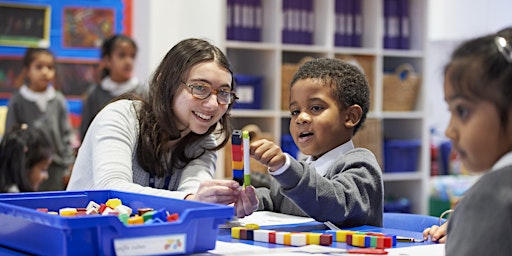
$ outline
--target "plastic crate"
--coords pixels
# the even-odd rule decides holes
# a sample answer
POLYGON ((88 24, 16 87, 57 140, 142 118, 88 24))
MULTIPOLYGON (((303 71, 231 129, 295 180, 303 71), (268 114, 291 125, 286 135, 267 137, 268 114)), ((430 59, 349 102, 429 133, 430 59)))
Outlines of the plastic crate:
POLYGON ((384 172, 415 172, 417 169, 419 152, 421 144, 421 140, 386 140, 384 143, 384 172))
POLYGON ((219 225, 223 224, 234 216, 233 207, 215 204, 211 204, 132 193, 108 190, 97 191, 45 192, 8 194, 0 194, 0 246, 24 252, 29 254, 46 255, 122 255, 187 254, 206 251, 215 248, 216 239, 219 225), (173 222, 157 223, 138 225, 125 225, 115 216, 88 215, 84 216, 64 217, 36 211, 35 208, 47 208, 51 211, 56 211, 65 207, 86 207, 89 201, 103 203, 112 198, 118 198, 122 200, 123 204, 132 208, 136 213, 139 208, 149 207, 156 210, 164 208, 171 213, 179 213, 179 220, 173 222))

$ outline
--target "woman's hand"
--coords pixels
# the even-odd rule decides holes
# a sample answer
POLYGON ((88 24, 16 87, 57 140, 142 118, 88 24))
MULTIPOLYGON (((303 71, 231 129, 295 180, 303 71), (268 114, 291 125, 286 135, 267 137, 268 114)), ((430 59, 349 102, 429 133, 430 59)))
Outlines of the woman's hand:
POLYGON ((235 207, 235 212, 237 217, 242 218, 246 216, 250 215, 255 211, 257 210, 259 203, 259 201, 257 197, 255 192, 255 188, 252 186, 248 186, 244 189, 239 191, 241 192, 238 197, 234 205, 235 207))
POLYGON ((431 241, 440 243, 444 243, 446 242, 448 222, 444 222, 441 226, 434 225, 428 228, 426 228, 423 232, 424 239, 428 239, 430 237, 431 241))
POLYGON ((238 197, 240 193, 240 186, 237 181, 231 180, 216 180, 215 179, 201 182, 196 194, 191 194, 184 198, 187 200, 192 200, 211 203, 225 204, 227 205, 236 202, 238 197))

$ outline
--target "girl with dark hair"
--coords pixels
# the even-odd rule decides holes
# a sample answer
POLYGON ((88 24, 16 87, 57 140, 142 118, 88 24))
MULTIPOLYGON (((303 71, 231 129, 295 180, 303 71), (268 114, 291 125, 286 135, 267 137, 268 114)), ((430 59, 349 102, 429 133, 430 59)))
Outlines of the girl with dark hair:
POLYGON ((88 127, 95 116, 106 104, 116 97, 124 93, 133 92, 141 94, 146 90, 146 86, 133 76, 134 65, 137 52, 137 46, 135 41, 131 38, 127 36, 119 34, 110 37, 105 40, 102 45, 101 52, 102 63, 101 78, 100 84, 93 84, 86 93, 83 101, 81 118, 80 137, 83 140, 88 127))
POLYGON ((38 128, 44 132, 47 137, 54 152, 52 164, 48 169, 48 179, 43 182, 39 189, 42 191, 56 191, 65 189, 64 177, 69 173, 70 167, 73 163, 74 159, 74 155, 73 148, 71 143, 73 134, 68 112, 67 100, 61 91, 55 89, 53 86, 56 76, 56 60, 54 55, 49 49, 35 48, 28 48, 22 61, 23 67, 21 75, 24 77, 24 83, 17 92, 13 94, 8 103, 8 109, 5 126, 6 130, 10 129, 14 126, 18 126, 25 123, 30 127, 38 128))
POLYGON ((0 193, 29 192, 38 191, 40 183, 48 178, 48 174, 47 170, 52 161, 52 156, 53 152, 51 148, 50 144, 44 134, 39 130, 32 127, 29 128, 26 123, 19 126, 16 126, 4 135, 0 144, 0 193))
POLYGON ((231 128, 229 114, 235 99, 233 74, 227 58, 220 49, 204 40, 196 39, 187 39, 178 43, 167 53, 154 73, 149 86, 149 92, 145 98, 135 95, 118 99, 101 110, 92 122, 80 148, 67 190, 104 189, 112 189, 184 199, 227 204, 234 202, 239 194, 239 184, 232 180, 214 180, 217 156, 215 151, 223 147, 231 136, 231 128))
POLYGON ((512 248, 509 237, 512 232, 512 222, 510 218, 512 211, 512 69, 512 28, 509 27, 497 33, 468 40, 461 44, 453 53, 444 73, 444 94, 451 116, 445 134, 451 140, 453 149, 458 155, 466 169, 474 174, 483 174, 476 183, 467 191, 455 208, 448 221, 440 227, 434 226, 424 231, 425 237, 430 236, 435 241, 446 242, 446 255, 510 255, 512 248))

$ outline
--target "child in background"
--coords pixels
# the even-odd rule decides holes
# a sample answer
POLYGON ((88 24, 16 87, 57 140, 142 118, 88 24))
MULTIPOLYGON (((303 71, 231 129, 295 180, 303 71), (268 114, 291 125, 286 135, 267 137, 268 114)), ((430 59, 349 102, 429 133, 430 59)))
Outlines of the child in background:
POLYGON ((446 255, 454 256, 461 255, 510 255, 512 248, 509 237, 512 232, 512 221, 510 217, 512 213, 512 73, 512 28, 508 28, 497 33, 469 40, 460 45, 452 54, 451 60, 445 68, 444 93, 451 115, 450 121, 445 133, 451 141, 465 168, 472 173, 485 173, 464 195, 449 218, 446 240, 446 255))
POLYGON ((20 126, 14 126, 10 131, 5 134, 0 144, 0 193, 31 192, 38 191, 40 183, 48 178, 47 170, 52 161, 52 150, 48 141, 44 134, 39 130, 32 127, 29 128, 25 123, 20 126))
POLYGON ((382 226, 383 210, 383 185, 381 169, 373 153, 366 149, 354 147, 352 138, 364 122, 369 108, 370 93, 368 83, 363 73, 355 66, 337 59, 322 58, 310 61, 301 66, 291 81, 290 110, 291 114, 290 129, 291 136, 302 153, 309 156, 305 161, 298 161, 281 150, 279 146, 268 140, 259 140, 251 143, 250 153, 253 158, 268 167, 269 173, 273 176, 270 189, 248 187, 240 195, 235 205, 237 217, 242 217, 250 214, 255 210, 267 210, 295 215, 308 216, 322 222, 329 220, 340 227, 352 227, 364 225, 382 226))
POLYGON ((101 82, 97 85, 92 85, 86 93, 83 103, 82 110, 82 118, 80 130, 81 139, 82 141, 88 128, 92 120, 95 116, 108 102, 124 93, 133 92, 139 94, 144 93, 146 89, 145 85, 139 82, 137 78, 133 76, 133 72, 134 64, 137 52, 137 46, 134 40, 126 35, 114 35, 104 41, 101 50, 101 56, 103 64, 101 75, 101 82))
POLYGON ((56 73, 55 67, 56 63, 55 57, 49 49, 28 48, 22 61, 23 68, 21 73, 25 78, 25 82, 16 93, 13 94, 9 101, 5 127, 8 130, 15 125, 19 125, 26 123, 29 127, 33 127, 39 129, 45 133, 54 153, 52 163, 48 169, 49 178, 41 184, 39 189, 43 191, 65 190, 63 178, 70 168, 74 160, 73 149, 71 144, 72 134, 72 130, 69 118, 68 111, 67 102, 63 94, 55 89, 52 85, 55 79, 56 73))

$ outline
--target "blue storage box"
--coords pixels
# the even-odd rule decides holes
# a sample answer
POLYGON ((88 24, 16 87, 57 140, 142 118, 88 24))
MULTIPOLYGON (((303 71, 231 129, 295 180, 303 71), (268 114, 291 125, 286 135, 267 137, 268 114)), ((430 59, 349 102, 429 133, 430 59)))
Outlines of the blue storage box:
POLYGON ((215 248, 218 226, 231 219, 234 215, 234 207, 132 193, 108 190, 97 191, 45 192, 6 194, 0 194, 0 245, 4 247, 30 254, 45 255, 132 255, 165 254, 187 254, 206 251, 215 248), (51 211, 57 211, 64 207, 85 208, 90 201, 103 203, 112 198, 119 198, 123 204, 130 207, 136 213, 138 209, 150 207, 156 210, 164 208, 171 213, 179 213, 179 219, 174 222, 170 222, 135 225, 125 225, 115 216, 88 215, 82 216, 64 217, 36 211, 36 208, 47 208, 51 211))
POLYGON ((262 85, 263 77, 259 76, 243 75, 239 74, 235 74, 234 79, 236 83, 236 87, 235 89, 239 99, 235 101, 233 108, 238 109, 262 109, 262 85))
POLYGON ((421 140, 386 140, 384 143, 384 172, 413 172, 417 171, 418 163, 418 158, 421 145, 421 140))

